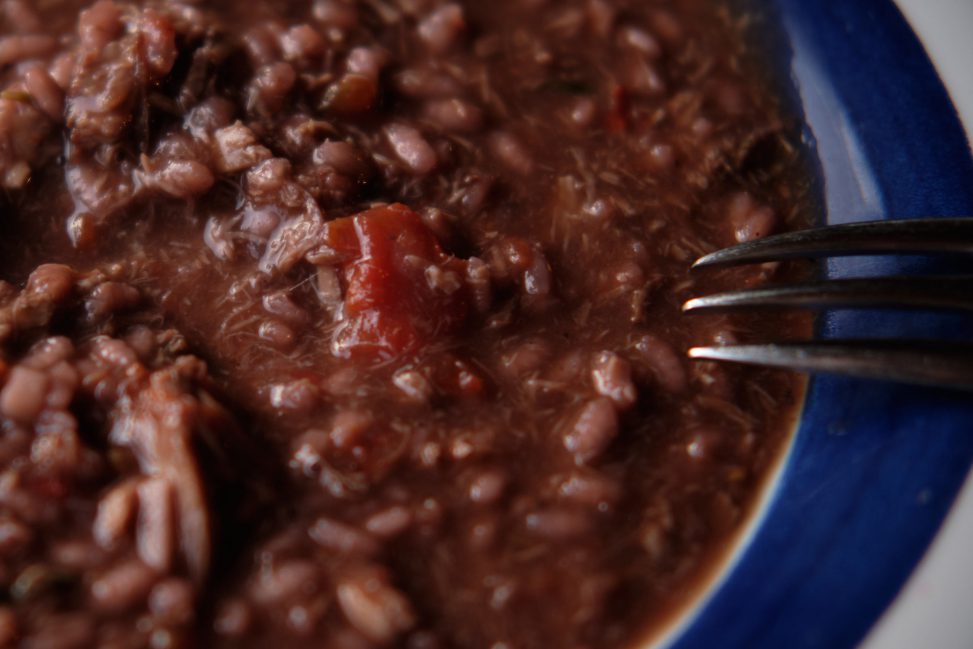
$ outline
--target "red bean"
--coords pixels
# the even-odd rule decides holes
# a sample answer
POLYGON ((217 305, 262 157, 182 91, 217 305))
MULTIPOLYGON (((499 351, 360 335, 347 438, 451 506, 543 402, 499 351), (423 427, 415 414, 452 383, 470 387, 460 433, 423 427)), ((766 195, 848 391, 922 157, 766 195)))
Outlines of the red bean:
POLYGON ((223 603, 218 609, 214 618, 214 629, 218 635, 237 638, 242 636, 249 630, 252 620, 252 611, 246 602, 238 598, 231 598, 223 603))
POLYGON ((587 533, 592 527, 591 519, 585 513, 568 509, 548 509, 529 513, 525 520, 526 526, 529 531, 539 536, 556 541, 564 541, 574 539, 587 533))
POLYGON ((339 173, 352 177, 359 177, 368 172, 368 166, 362 153, 356 146, 350 143, 341 141, 326 141, 315 148, 312 154, 312 161, 316 164, 332 168, 339 173))
POLYGON ((489 142, 492 151, 497 158, 512 171, 525 175, 531 174, 534 166, 533 161, 525 148, 515 136, 506 132, 498 132, 492 136, 489 142))
POLYGON ((446 132, 467 133, 475 133, 481 129, 483 122, 483 115, 481 109, 462 99, 452 98, 454 99, 434 100, 427 102, 424 109, 424 115, 433 125, 446 132))
POLYGON ((93 526, 93 536, 97 543, 104 548, 109 549, 115 546, 128 532, 134 520, 137 507, 136 485, 131 482, 123 482, 106 493, 99 502, 97 511, 93 526))
POLYGON ((142 11, 139 22, 139 28, 142 54, 149 72, 156 78, 161 78, 170 72, 174 64, 178 54, 175 41, 175 32, 168 18, 150 9, 142 11))
POLYGON ((106 46, 108 42, 116 36, 121 29, 121 19, 122 13, 119 7, 111 0, 99 0, 91 6, 80 13, 78 21, 78 33, 85 48, 95 52, 100 51, 106 46))
POLYGON ((185 116, 183 123, 195 139, 205 141, 219 129, 232 125, 235 108, 232 102, 220 97, 211 97, 194 106, 185 116))
POLYGON ((90 294, 86 302, 85 306, 88 317, 94 322, 101 322, 113 314, 131 309, 137 305, 141 298, 139 291, 131 286, 117 282, 106 282, 97 286, 90 294))
POLYGON ((551 355, 550 346, 541 340, 528 340, 501 357, 501 368, 512 377, 522 378, 540 369, 551 355))
POLYGON ((275 408, 301 413, 309 413, 318 405, 319 397, 319 391, 316 385, 307 379, 300 379, 290 382, 273 385, 270 390, 270 404, 275 408))
POLYGON ((418 35, 426 44, 432 52, 440 54, 450 49, 459 39, 465 28, 465 22, 462 7, 455 3, 449 3, 438 8, 421 20, 417 28, 418 35))
POLYGON ((394 152, 410 171, 418 175, 423 175, 431 172, 438 162, 436 153, 419 131, 413 127, 403 124, 391 124, 385 128, 386 136, 394 152))
POLYGON ((661 37, 664 42, 671 46, 680 46, 685 36, 685 33, 682 25, 677 17, 672 13, 666 10, 658 9, 651 14, 651 24, 657 35, 661 37))
POLYGON ((596 102, 592 99, 588 97, 575 98, 569 108, 569 120, 571 125, 583 131, 591 126, 597 117, 598 109, 596 102))
MULTIPOLYGON (((41 18, 28 0, 5 0, 2 4, 2 10, 5 17, 12 27, 19 33, 32 33, 41 31, 43 27, 43 23, 41 18)), ((4 644, 0 641, 0 645, 4 644)))
POLYGON ((656 336, 649 334, 645 334, 637 339, 633 345, 634 351, 638 359, 652 374, 654 378, 662 388, 671 393, 680 393, 688 388, 688 379, 683 360, 668 343, 656 336))
POLYGON ((102 611, 118 613, 130 609, 144 601, 157 578, 155 574, 148 566, 137 560, 131 560, 115 566, 92 583, 90 590, 94 604, 102 611))
POLYGON ((281 606, 316 590, 320 579, 318 569, 310 561, 294 559, 266 568, 258 573, 257 578, 250 584, 249 591, 250 596, 255 603, 261 606, 281 606))
POLYGON ((28 547, 33 539, 33 534, 30 528, 23 524, 15 520, 8 518, 4 518, 0 520, 0 557, 8 558, 19 553, 28 547))
POLYGON ((181 625, 190 622, 194 615, 194 594, 192 585, 186 580, 175 578, 168 578, 155 586, 150 593, 148 601, 150 609, 155 617, 164 624, 175 625, 181 625))
POLYGON ((278 60, 280 56, 278 35, 272 27, 265 23, 261 23, 249 29, 242 37, 242 42, 253 66, 258 67, 270 64, 278 60))
POLYGON ((415 617, 411 605, 405 597, 389 584, 384 575, 379 572, 368 572, 348 577, 338 584, 337 597, 340 608, 353 627, 375 643, 387 644, 415 625, 415 617))
POLYGON ((475 551, 482 552, 495 545, 499 531, 499 524, 495 515, 485 515, 485 516, 474 518, 469 526, 467 534, 467 540, 471 548, 475 551))
POLYGON ((325 48, 325 42, 315 29, 306 24, 293 27, 281 37, 281 46, 285 58, 289 61, 306 61, 322 54, 325 48))
POLYGON ((649 169, 658 172, 667 172, 672 170, 675 165, 676 159, 675 149, 670 145, 662 143, 656 143, 649 146, 644 159, 649 169))
POLYGON ((134 351, 124 341, 102 336, 97 338, 92 342, 91 349, 91 356, 98 359, 111 366, 120 367, 127 367, 133 365, 138 362, 138 358, 134 351))
POLYGON ((641 28, 629 25, 621 28, 618 35, 619 42, 625 46, 633 49, 645 56, 650 60, 656 60, 661 57, 662 51, 661 47, 657 39, 653 35, 641 28))
POLYGON ((62 90, 67 89, 71 82, 71 76, 73 72, 75 63, 75 56, 73 52, 65 52, 55 57, 51 62, 48 68, 49 73, 52 78, 62 90))
POLYGON ((371 77, 349 72, 329 87, 322 102, 321 107, 325 110, 347 117, 352 117, 367 112, 375 105, 378 95, 377 81, 371 77))
POLYGON ((717 83, 714 92, 716 102, 723 111, 728 114, 734 116, 739 116, 745 114, 750 107, 743 88, 730 82, 717 83))
POLYGON ((248 99, 248 109, 256 109, 262 114, 270 114, 280 109, 297 81, 297 75, 292 65, 285 62, 277 62, 259 67, 250 85, 250 93, 248 99))
POLYGON ((69 569, 79 571, 96 569, 105 565, 105 554, 95 545, 83 540, 61 542, 51 546, 51 557, 57 564, 69 569))
POLYGON ((44 408, 49 382, 47 375, 41 372, 22 366, 15 366, 11 371, 3 388, 0 392, 0 413, 9 418, 24 423, 32 423, 44 408))
POLYGON ((164 574, 169 570, 175 555, 176 531, 175 493, 171 484, 164 478, 155 478, 138 485, 139 510, 136 535, 138 555, 146 565, 164 574))
POLYGON ((388 61, 388 54, 385 50, 375 47, 356 47, 349 52, 346 64, 348 73, 365 77, 373 81, 377 81, 380 73, 388 61))
POLYGON ((357 11, 354 5, 340 0, 315 0, 312 11, 314 18, 326 26, 334 29, 345 30, 353 28, 358 23, 358 16, 357 11))
POLYGON ((447 74, 426 68, 410 68, 399 73, 394 79, 395 85, 399 92, 409 97, 420 99, 452 98, 458 96, 462 91, 462 87, 457 81, 447 74))
POLYGON ((274 291, 264 295, 262 299, 262 304, 265 310, 269 313, 279 316, 284 320, 293 325, 299 326, 305 323, 309 320, 309 315, 304 309, 297 305, 287 292, 283 291, 274 291))
POLYGON ((607 0, 588 0, 586 7, 587 23, 596 36, 603 38, 607 37, 611 33, 616 17, 617 9, 607 2, 607 0))
POLYGON ((335 414, 332 420, 329 434, 332 442, 336 447, 346 449, 357 445, 373 423, 374 418, 369 412, 358 410, 344 410, 335 414))
POLYGON ((692 460, 701 463, 706 463, 710 462, 720 455, 723 451, 727 450, 724 436, 719 431, 705 428, 690 432, 687 437, 688 441, 685 448, 687 456, 692 460))
POLYGON ((611 399, 619 409, 626 409, 635 404, 637 397, 637 391, 631 377, 631 367, 629 363, 613 352, 604 351, 596 354, 592 362, 592 377, 596 392, 611 399))
POLYGON ((64 92, 47 71, 43 67, 37 66, 27 70, 24 75, 24 83, 32 98, 46 115, 57 122, 63 121, 65 103, 64 92))
POLYGON ((557 491, 560 497, 570 502, 596 507, 616 504, 622 495, 622 487, 617 481, 596 473, 583 473, 579 471, 571 474, 562 479, 558 485, 557 491))
POLYGON ((267 320, 261 324, 258 330, 258 334, 261 338, 279 349, 289 349, 296 343, 296 335, 293 329, 282 322, 275 320, 267 320))
POLYGON ((746 193, 735 194, 730 200, 727 210, 727 217, 734 230, 734 238, 736 242, 746 242, 772 234, 776 227, 776 215, 772 209, 766 206, 758 204, 750 194, 746 193))
POLYGON ((4 67, 20 61, 44 56, 54 51, 57 47, 57 40, 51 36, 43 35, 11 35, 0 38, 0 66, 4 67))
POLYGON ((632 57, 626 64, 623 79, 626 90, 637 96, 656 97, 664 94, 666 90, 666 83, 658 69, 643 57, 632 57))
POLYGON ((75 275, 74 271, 66 266, 58 264, 43 264, 35 269, 30 275, 22 297, 32 305, 40 304, 53 305, 65 300, 73 292, 75 275))
POLYGON ((565 432, 563 442, 566 449, 573 454, 578 464, 590 462, 600 456, 618 434, 618 420, 615 408, 611 399, 601 397, 585 403, 572 421, 565 432))
POLYGON ((470 482, 469 489, 469 499, 476 504, 487 505, 496 503, 502 496, 507 484, 507 477, 503 472, 497 469, 486 469, 477 473, 470 482))
POLYGON ((376 540, 369 534, 350 525, 339 521, 322 517, 316 520, 309 529, 309 535, 317 543, 330 551, 348 555, 371 556, 379 553, 380 547, 376 540))
POLYGON ((376 536, 385 539, 397 536, 405 532, 411 525, 413 517, 412 512, 403 506, 393 505, 377 512, 369 517, 365 523, 366 530, 376 536))

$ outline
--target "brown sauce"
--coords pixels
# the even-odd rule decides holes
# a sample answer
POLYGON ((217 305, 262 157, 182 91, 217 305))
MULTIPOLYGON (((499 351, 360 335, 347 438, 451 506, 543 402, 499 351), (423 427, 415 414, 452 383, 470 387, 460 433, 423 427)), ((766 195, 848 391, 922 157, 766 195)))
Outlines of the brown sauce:
POLYGON ((800 271, 777 265, 690 276, 689 263, 702 253, 808 223, 811 203, 795 122, 754 67, 744 18, 715 1, 499 0, 490 3, 389 0, 291 2, 4 2, 0 49, 0 468, 0 647, 241 647, 588 649, 631 646, 664 623, 699 590, 744 524, 787 438, 804 385, 792 375, 687 361, 688 345, 806 334, 807 319, 778 314, 684 318, 679 305, 694 294, 792 277, 800 271))

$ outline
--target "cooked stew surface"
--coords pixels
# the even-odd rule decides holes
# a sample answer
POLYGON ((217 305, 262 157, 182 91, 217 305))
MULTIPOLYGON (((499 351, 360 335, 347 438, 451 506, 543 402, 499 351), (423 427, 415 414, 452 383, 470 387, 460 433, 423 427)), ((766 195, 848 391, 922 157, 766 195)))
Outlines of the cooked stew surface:
POLYGON ((800 270, 772 265, 690 276, 687 266, 701 253, 807 223, 811 201, 795 126, 755 65, 748 19, 717 0, 474 0, 154 1, 2 0, 0 12, 0 646, 32 648, 221 648, 594 649, 632 646, 671 617, 709 576, 746 519, 787 437, 804 386, 792 375, 687 362, 686 346, 803 334, 808 321, 785 315, 682 317, 679 304, 694 294, 791 277, 800 270))

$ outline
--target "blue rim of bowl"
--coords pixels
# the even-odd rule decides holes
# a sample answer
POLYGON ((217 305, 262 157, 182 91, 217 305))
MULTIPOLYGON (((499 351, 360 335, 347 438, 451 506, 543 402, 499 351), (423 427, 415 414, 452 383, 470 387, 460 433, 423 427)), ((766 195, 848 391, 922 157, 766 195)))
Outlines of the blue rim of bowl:
MULTIPOLYGON (((731 648, 836 648, 856 646, 892 601, 929 546, 973 465, 973 401, 969 395, 831 377, 813 378, 793 446, 768 504, 732 567, 671 645, 672 649, 731 648)), ((807 124, 808 143, 818 167, 828 222, 973 214, 973 161, 965 134, 948 95, 915 35, 891 0, 771 0, 770 12, 786 36, 789 73, 807 124)), ((823 314, 818 327, 819 337, 938 337, 971 340, 973 319, 929 314, 842 311, 823 314)), ((824 273, 834 277, 923 272, 971 272, 969 263, 910 257, 850 259, 828 262, 824 273)))

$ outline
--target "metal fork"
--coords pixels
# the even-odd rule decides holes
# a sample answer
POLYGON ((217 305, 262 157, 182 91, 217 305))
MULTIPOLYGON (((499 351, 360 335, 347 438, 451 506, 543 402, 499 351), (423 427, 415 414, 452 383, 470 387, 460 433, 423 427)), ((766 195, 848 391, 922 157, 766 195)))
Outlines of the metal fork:
MULTIPOLYGON (((809 372, 825 372, 919 384, 949 387, 973 391, 973 345, 931 340, 857 339, 695 347, 688 351, 690 358, 770 366, 809 372)), ((723 249, 700 258, 693 266, 693 270, 787 259, 902 253, 953 253, 973 255, 973 217, 878 221, 837 225, 772 236, 723 249)), ((691 299, 682 306, 685 313, 695 313, 756 308, 847 308, 880 307, 947 310, 973 313, 973 276, 927 277, 922 275, 863 279, 839 279, 735 291, 691 299)))

